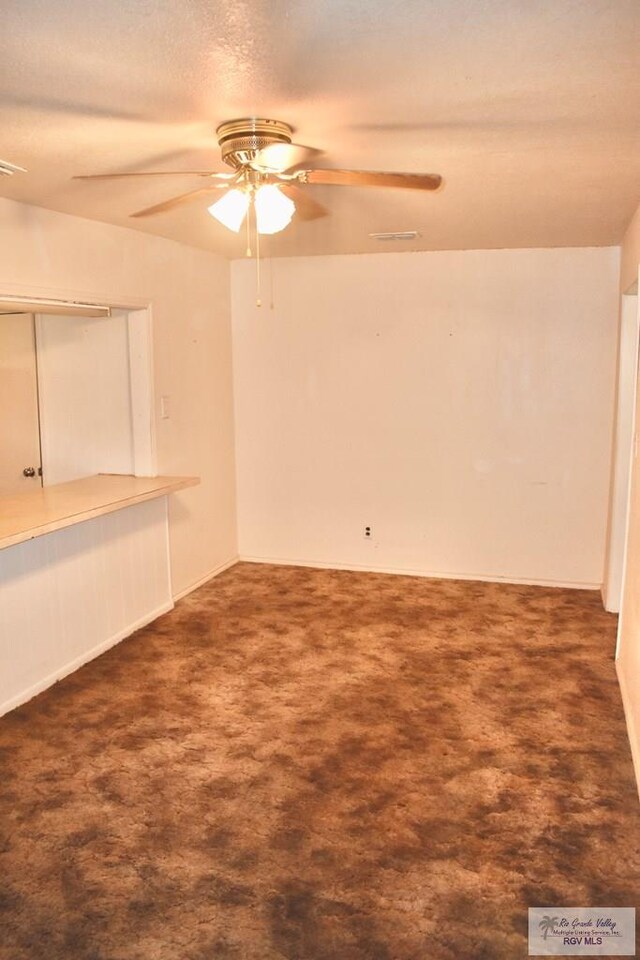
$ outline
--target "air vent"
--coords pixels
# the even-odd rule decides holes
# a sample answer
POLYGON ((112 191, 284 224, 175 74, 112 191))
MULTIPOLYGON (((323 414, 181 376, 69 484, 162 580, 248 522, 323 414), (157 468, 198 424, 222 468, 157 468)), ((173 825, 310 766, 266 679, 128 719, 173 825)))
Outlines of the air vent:
POLYGON ((25 168, 0 160, 0 176, 11 176, 16 173, 21 172, 27 172, 25 168))
POLYGON ((382 241, 399 241, 414 240, 420 237, 420 233, 414 229, 410 231, 386 232, 374 233, 370 233, 369 236, 372 239, 382 241))

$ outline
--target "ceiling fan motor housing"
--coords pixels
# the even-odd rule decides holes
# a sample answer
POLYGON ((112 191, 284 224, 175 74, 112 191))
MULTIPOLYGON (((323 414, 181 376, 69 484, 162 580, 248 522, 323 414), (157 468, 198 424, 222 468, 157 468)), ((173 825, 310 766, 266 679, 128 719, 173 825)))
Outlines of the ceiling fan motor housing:
POLYGON ((235 169, 239 169, 251 162, 259 151, 273 143, 291 143, 293 128, 281 121, 265 119, 246 118, 225 122, 217 128, 216 133, 221 150, 223 161, 235 169))

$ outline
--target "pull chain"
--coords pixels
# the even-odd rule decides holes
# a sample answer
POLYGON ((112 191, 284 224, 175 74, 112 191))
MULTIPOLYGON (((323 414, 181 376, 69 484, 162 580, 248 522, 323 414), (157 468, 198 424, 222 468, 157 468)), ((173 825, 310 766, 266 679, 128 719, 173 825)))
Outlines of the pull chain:
POLYGON ((274 310, 274 280, 273 259, 272 255, 269 260, 270 272, 270 310, 274 310))
MULTIPOLYGON (((246 219, 246 238, 247 242, 246 251, 246 255, 249 259, 252 255, 251 238, 251 220, 253 214, 256 258, 256 307, 262 307, 261 290, 261 250, 260 235, 257 224, 257 216, 255 208, 255 198, 252 192, 250 197, 250 201, 246 219)), ((269 261, 270 271, 270 308, 272 311, 274 307, 273 300, 273 262, 271 257, 269 261)))
POLYGON ((257 229, 257 224, 256 227, 256 296, 257 294, 256 303, 256 307, 261 307, 262 303, 261 296, 261 285, 260 262, 260 235, 257 229))
POLYGON ((250 222, 251 204, 250 204, 246 219, 246 236, 247 240, 246 255, 249 259, 252 255, 251 245, 250 226, 250 222))

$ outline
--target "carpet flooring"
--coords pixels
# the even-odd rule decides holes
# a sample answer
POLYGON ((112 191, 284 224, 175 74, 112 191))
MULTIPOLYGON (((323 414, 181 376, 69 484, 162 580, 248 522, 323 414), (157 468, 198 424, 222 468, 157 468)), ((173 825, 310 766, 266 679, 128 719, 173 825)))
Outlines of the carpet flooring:
POLYGON ((597 593, 240 563, 178 603, 173 611, 0 721, 0 959, 5 960, 403 960, 514 960, 525 956, 528 905, 638 906, 640 886, 640 811, 613 662, 616 617, 603 613, 597 593))

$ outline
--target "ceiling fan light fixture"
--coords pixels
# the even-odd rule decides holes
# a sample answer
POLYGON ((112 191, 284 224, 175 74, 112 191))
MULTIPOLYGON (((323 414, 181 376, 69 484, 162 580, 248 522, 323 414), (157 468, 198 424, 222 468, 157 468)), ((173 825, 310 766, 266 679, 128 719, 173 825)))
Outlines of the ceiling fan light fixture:
POLYGON ((215 203, 208 207, 208 212, 224 226, 234 232, 238 233, 247 213, 250 201, 250 197, 248 193, 239 189, 232 189, 227 192, 215 203))
MULTIPOLYGON (((324 187, 389 188, 435 191, 442 186, 442 177, 438 174, 346 169, 305 166, 323 152, 315 148, 292 142, 293 127, 282 121, 254 117, 226 121, 216 131, 222 159, 235 172, 224 173, 213 170, 167 171, 134 171, 122 173, 83 175, 78 179, 118 179, 122 177, 197 176, 205 178, 205 185, 132 213, 131 217, 140 218, 164 213, 184 204, 191 203, 222 189, 225 193, 208 208, 209 213, 230 231, 237 233, 246 220, 248 242, 254 227, 256 234, 274 234, 286 229, 295 213, 299 221, 313 221, 328 214, 328 210, 313 197, 313 191, 307 193, 307 185, 324 187), (250 222, 251 205, 254 209, 255 221, 250 222)), ((403 231, 390 234, 373 234, 372 238, 383 240, 415 240, 418 232, 403 231)), ((0 160, 0 175, 16 172, 19 168, 0 160)))
POLYGON ((258 232, 262 234, 273 234, 281 231, 290 223, 296 208, 294 202, 282 193, 276 185, 268 184, 258 188, 255 195, 255 207, 258 232))

